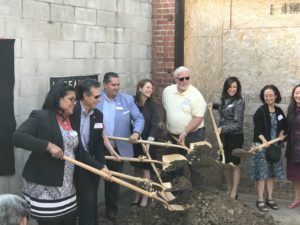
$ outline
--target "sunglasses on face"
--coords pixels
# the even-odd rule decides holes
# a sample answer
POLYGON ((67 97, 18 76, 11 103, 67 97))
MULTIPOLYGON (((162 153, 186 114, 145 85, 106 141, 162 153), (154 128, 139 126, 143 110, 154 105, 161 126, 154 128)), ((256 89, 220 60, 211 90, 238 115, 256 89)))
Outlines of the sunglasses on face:
POLYGON ((99 99, 100 97, 100 95, 95 95, 97 96, 93 96, 95 100, 96 99, 99 99))
POLYGON ((187 81, 190 80, 190 76, 185 77, 177 78, 178 80, 182 82, 182 81, 187 80, 187 81))

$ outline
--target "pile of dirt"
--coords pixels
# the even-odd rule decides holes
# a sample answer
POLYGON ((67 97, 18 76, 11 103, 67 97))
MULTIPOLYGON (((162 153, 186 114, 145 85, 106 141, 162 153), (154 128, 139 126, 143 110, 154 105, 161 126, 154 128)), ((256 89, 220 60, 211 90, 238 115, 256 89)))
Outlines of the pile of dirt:
POLYGON ((224 225, 228 224, 241 225, 272 225, 276 224, 275 220, 270 214, 266 214, 258 211, 237 200, 228 197, 219 187, 221 183, 221 175, 223 170, 222 165, 216 162, 216 155, 206 146, 201 146, 195 151, 186 156, 188 160, 180 161, 175 161, 165 170, 160 172, 164 181, 171 181, 172 185, 171 191, 176 197, 169 205, 181 205, 186 209, 183 211, 170 211, 163 206, 159 201, 153 201, 145 208, 141 208, 136 206, 130 208, 130 213, 114 222, 104 220, 102 224, 135 225, 212 225, 224 225))
POLYGON ((252 208, 237 200, 230 198, 222 192, 217 190, 206 190, 202 191, 195 189, 191 191, 185 191, 176 195, 176 199, 171 204, 179 204, 185 207, 185 211, 170 211, 157 201, 153 201, 145 208, 136 207, 131 207, 131 213, 125 217, 119 219, 114 222, 104 220, 102 224, 135 225, 228 225, 272 225, 276 224, 274 218, 269 214, 260 212, 252 208))

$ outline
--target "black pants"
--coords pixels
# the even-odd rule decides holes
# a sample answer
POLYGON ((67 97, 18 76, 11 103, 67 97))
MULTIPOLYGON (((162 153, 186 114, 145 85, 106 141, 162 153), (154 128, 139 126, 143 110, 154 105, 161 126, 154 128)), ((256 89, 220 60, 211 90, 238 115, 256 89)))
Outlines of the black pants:
POLYGON ((71 213, 73 214, 68 215, 56 220, 45 221, 37 220, 38 224, 39 225, 76 225, 76 213, 71 213))
MULTIPOLYGON (((116 214, 118 213, 118 208, 117 204, 119 199, 119 185, 115 183, 111 182, 106 182, 105 180, 105 199, 106 209, 106 213, 112 212, 116 214)), ((106 163, 108 169, 114 171, 118 172, 122 172, 123 168, 123 162, 114 162, 116 161, 107 160, 106 163)), ((117 149, 114 150, 118 153, 119 153, 117 149)))
POLYGON ((98 213, 97 201, 98 197, 97 196, 97 192, 99 184, 99 178, 98 176, 86 171, 81 171, 80 176, 78 178, 77 191, 78 203, 79 225, 97 225, 98 223, 98 216, 97 211, 98 213))

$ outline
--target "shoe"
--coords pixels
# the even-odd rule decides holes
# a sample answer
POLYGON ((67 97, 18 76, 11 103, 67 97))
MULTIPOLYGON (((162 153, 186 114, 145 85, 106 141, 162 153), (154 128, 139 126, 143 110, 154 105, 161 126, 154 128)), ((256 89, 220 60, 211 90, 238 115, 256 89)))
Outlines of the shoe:
POLYGON ((234 199, 237 200, 238 198, 238 194, 237 192, 234 199))
POLYGON ((279 208, 273 199, 266 199, 266 205, 270 207, 270 208, 274 210, 278 210, 279 208))
POLYGON ((110 211, 106 213, 106 215, 107 219, 114 221, 117 219, 117 213, 110 211))
POLYGON ((266 206, 265 202, 261 201, 256 201, 256 206, 260 211, 267 212, 269 211, 267 207, 266 206))
POLYGON ((230 198, 237 200, 238 198, 238 193, 236 193, 234 197, 229 196, 232 197, 230 198))
POLYGON ((300 206, 300 200, 296 200, 298 201, 294 201, 288 205, 288 208, 291 209, 295 208, 299 206, 300 206))

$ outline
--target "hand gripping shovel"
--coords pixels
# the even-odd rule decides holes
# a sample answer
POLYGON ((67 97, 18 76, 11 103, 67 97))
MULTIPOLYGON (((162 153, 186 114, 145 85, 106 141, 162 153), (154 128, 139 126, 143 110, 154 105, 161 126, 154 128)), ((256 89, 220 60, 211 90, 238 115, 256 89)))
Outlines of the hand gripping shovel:
MULTIPOLYGON (((215 134, 216 134, 217 141, 219 146, 218 154, 222 157, 222 161, 221 162, 222 166, 229 167, 227 168, 234 167, 235 167, 233 163, 229 162, 231 163, 226 164, 224 151, 222 142, 221 141, 220 135, 219 135, 217 127, 212 110, 211 106, 210 108, 209 106, 208 108, 212 122, 215 134)), ((217 161, 218 163, 220 162, 218 161, 217 161)))
POLYGON ((72 163, 82 168, 100 176, 104 178, 106 178, 112 182, 118 183, 118 184, 128 188, 141 194, 145 195, 158 201, 162 203, 168 210, 173 211, 182 211, 184 210, 183 206, 179 205, 169 205, 167 201, 160 197, 158 197, 156 193, 146 191, 138 187, 113 176, 111 177, 107 177, 109 176, 105 173, 97 169, 78 161, 69 157, 65 156, 63 156, 63 159, 72 163))
POLYGON ((267 143, 256 146, 251 147, 249 151, 247 151, 243 149, 234 149, 232 153, 235 156, 245 159, 249 158, 253 156, 257 153, 261 151, 268 145, 274 144, 278 142, 278 141, 282 141, 287 136, 282 136, 284 137, 278 137, 267 142, 267 143))

